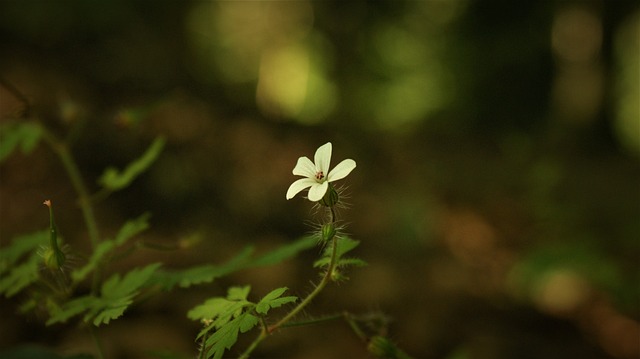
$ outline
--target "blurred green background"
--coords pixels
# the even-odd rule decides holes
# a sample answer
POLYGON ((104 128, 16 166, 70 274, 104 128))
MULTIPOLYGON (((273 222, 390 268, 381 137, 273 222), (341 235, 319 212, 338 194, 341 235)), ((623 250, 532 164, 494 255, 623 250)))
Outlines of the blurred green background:
MULTIPOLYGON (((173 268, 224 261, 250 242, 267 251, 310 232, 318 219, 305 199, 284 200, 296 161, 330 140, 333 144, 333 164, 350 157, 359 165, 342 183, 347 187, 349 209, 340 212, 350 235, 363 242, 356 253, 370 265, 350 271, 350 282, 328 288, 308 311, 312 315, 347 310, 357 313, 381 310, 392 318, 388 336, 416 358, 640 358, 640 8, 635 1, 318 1, 0 1, 0 115, 2 121, 37 118, 58 135, 68 138, 88 184, 97 191, 96 180, 106 166, 122 167, 141 154, 155 136, 164 136, 169 143, 153 168, 127 189, 96 205, 102 235, 113 235, 124 220, 151 210, 153 228, 142 236, 146 240, 171 246, 199 238, 199 244, 172 253, 144 250, 115 267, 122 269, 160 259, 173 268), (13 86, 29 101, 29 108, 9 89, 13 86)), ((310 266, 318 251, 270 268, 244 271, 209 285, 151 298, 100 331, 109 358, 150 358, 150 351, 194 356, 199 325, 186 319, 185 311, 210 296, 223 294, 230 284, 250 284, 256 294, 287 285, 297 296, 307 293, 316 274, 310 266)), ((42 200, 54 200, 59 231, 73 248, 86 252, 88 239, 71 185, 56 157, 45 145, 29 156, 14 155, 0 166, 0 239, 2 246, 19 234, 47 228, 48 218, 42 200)), ((344 323, 335 323, 280 332, 258 349, 255 358, 366 358, 366 350, 344 323)), ((34 342, 64 353, 93 352, 91 338, 74 324, 45 328, 40 317, 16 315, 19 299, 0 299, 0 349, 34 342)))

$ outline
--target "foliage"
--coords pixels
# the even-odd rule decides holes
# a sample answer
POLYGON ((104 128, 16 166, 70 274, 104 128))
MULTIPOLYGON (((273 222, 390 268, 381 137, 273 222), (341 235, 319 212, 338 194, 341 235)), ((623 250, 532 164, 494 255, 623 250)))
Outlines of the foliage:
POLYGON ((116 273, 103 283, 99 296, 90 295, 82 296, 68 302, 59 308, 53 311, 51 318, 47 321, 47 325, 66 321, 71 317, 85 313, 83 319, 86 323, 92 321, 95 326, 103 324, 107 324, 113 319, 119 318, 133 301, 134 297, 139 294, 140 290, 148 281, 151 276, 158 268, 161 264, 157 263, 146 266, 141 269, 134 269, 121 278, 120 274, 116 273))
MULTIPOLYGON (((367 263, 361 259, 349 257, 343 257, 348 253, 357 247, 360 243, 360 241, 345 237, 338 237, 335 245, 336 247, 336 267, 345 267, 354 266, 358 267, 365 266, 367 263)), ((332 255, 332 247, 330 246, 325 249, 321 258, 314 262, 314 267, 325 267, 330 264, 332 255)))
POLYGON ((72 273, 72 279, 77 282, 84 280, 87 276, 90 273, 98 267, 105 257, 119 247, 123 245, 134 236, 148 228, 148 221, 150 214, 146 213, 134 220, 128 221, 124 224, 114 239, 102 241, 96 248, 89 259, 88 263, 83 267, 76 270, 72 273))
POLYGON ((236 255, 225 263, 218 265, 207 264, 193 267, 181 270, 163 270, 159 271, 155 274, 153 279, 157 284, 162 285, 165 290, 169 290, 173 288, 177 285, 182 288, 187 288, 194 285, 211 282, 215 279, 244 269, 265 266, 274 265, 279 263, 296 255, 301 251, 311 248, 315 245, 315 239, 311 236, 307 236, 273 250, 255 257, 253 255, 255 250, 253 246, 247 246, 236 255))
POLYGON ((49 237, 48 230, 44 230, 16 237, 10 245, 0 251, 0 276, 11 270, 13 265, 21 259, 25 254, 33 253, 36 248, 46 244, 49 237))
POLYGON ((38 144, 42 135, 42 130, 40 126, 31 122, 9 122, 0 125, 0 162, 4 161, 13 151, 19 148, 23 154, 28 154, 32 152, 38 144))
POLYGON ((0 294, 10 297, 16 294, 34 282, 38 280, 38 274, 40 259, 36 249, 47 244, 49 237, 49 231, 45 230, 17 237, 13 240, 11 245, 5 248, 0 251, 0 274, 2 277, 0 280, 0 294), (26 258, 18 264, 25 256, 26 258))
POLYGON ((253 303, 247 300, 250 290, 249 286, 242 287, 230 287, 226 297, 215 297, 207 300, 202 304, 195 307, 188 312, 188 317, 193 320, 198 320, 205 323, 205 328, 198 334, 198 339, 203 338, 207 358, 219 359, 223 356, 225 351, 230 348, 236 343, 239 333, 245 333, 257 325, 259 321, 259 317, 267 314, 271 308, 279 307, 285 304, 295 302, 298 298, 294 296, 281 297, 287 289, 286 287, 278 288, 265 295, 258 303, 253 303))
MULTIPOLYGON (((37 122, 7 123, 1 127, 0 162, 19 148, 26 154, 32 151, 42 137, 59 157, 79 197, 78 202, 90 235, 91 253, 78 256, 84 259, 81 266, 77 260, 70 260, 69 244, 59 245, 52 200, 44 201, 49 210, 49 231, 40 231, 17 237, 0 252, 0 294, 10 297, 22 292, 28 293, 27 299, 19 310, 24 313, 38 309, 45 312, 47 326, 63 323, 77 317, 92 327, 104 326, 121 317, 140 297, 178 288, 187 288, 210 283, 219 278, 244 269, 275 265, 317 245, 317 235, 307 236, 259 254, 251 244, 221 264, 205 263, 181 269, 164 268, 162 263, 153 263, 120 272, 113 272, 111 265, 115 260, 134 254, 142 245, 130 244, 136 237, 149 228, 150 213, 146 213, 124 222, 113 238, 100 238, 93 210, 94 201, 103 199, 113 192, 124 189, 153 164, 160 154, 166 142, 159 136, 139 158, 134 160, 121 171, 112 167, 106 169, 98 181, 103 189, 91 198, 67 145, 37 122), (89 293, 82 293, 77 289, 91 287, 89 293)), ((323 277, 310 294, 273 325, 267 326, 267 317, 273 309, 297 302, 299 297, 284 295, 288 288, 280 287, 270 291, 256 302, 249 300, 250 286, 231 286, 225 297, 213 297, 187 312, 188 318, 202 322, 204 326, 196 338, 202 342, 201 356, 218 359, 237 342, 238 336, 261 324, 261 333, 241 356, 245 358, 273 331, 282 327, 300 312, 331 282, 345 278, 337 274, 340 267, 365 265, 364 261, 345 255, 356 248, 361 242, 337 235, 334 206, 339 203, 339 194, 329 185, 329 200, 323 199, 322 203, 331 215, 331 221, 322 226, 322 243, 326 248, 314 266, 321 269, 323 277)), ((349 169, 339 165, 328 174, 329 182, 333 173, 340 180, 355 167, 355 161, 349 160, 349 169)), ((326 147, 330 156, 331 146, 329 142, 326 147)))

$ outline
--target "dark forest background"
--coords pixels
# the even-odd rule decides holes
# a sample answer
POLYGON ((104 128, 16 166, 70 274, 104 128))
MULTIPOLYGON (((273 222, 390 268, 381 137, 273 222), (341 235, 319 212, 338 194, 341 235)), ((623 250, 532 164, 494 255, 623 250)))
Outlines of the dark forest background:
MULTIPOLYGON (((347 310, 357 313, 381 310, 392 319, 388 334, 400 347, 417 358, 638 358, 640 354, 640 89, 640 8, 635 1, 295 1, 0 1, 0 117, 3 122, 36 118, 57 134, 68 139, 85 178, 92 188, 106 166, 122 167, 141 154, 156 136, 165 136, 168 145, 155 164, 131 186, 96 205, 102 234, 114 234, 123 221, 150 210, 152 227, 143 237, 166 245, 200 237, 198 246, 170 253, 147 250, 117 266, 125 268, 159 259, 176 268, 201 263, 224 261, 250 242, 265 251, 309 233, 314 216, 309 202, 301 198, 284 200, 296 161, 330 140, 333 144, 333 165, 345 158, 356 159, 358 166, 346 180, 349 209, 342 212, 349 234, 362 242, 356 253, 370 265, 350 271, 350 282, 329 288, 308 311, 311 315, 347 310)), ((157 350, 193 358, 199 325, 186 319, 186 311, 209 296, 224 294, 228 285, 249 283, 258 294, 282 285, 303 296, 316 274, 310 266, 318 251, 312 250, 295 259, 273 267, 245 271, 198 288, 161 295, 133 308, 121 319, 100 330, 108 357, 139 358, 157 350)), ((5 245, 15 236, 49 226, 42 200, 54 200, 59 230, 71 246, 87 249, 87 237, 70 183, 52 151, 42 145, 32 155, 14 155, 0 166, 0 245, 5 245)), ((365 348, 343 322, 283 331, 260 347, 254 357, 321 358, 368 357, 365 348)), ((0 349, 33 343, 65 353, 92 352, 92 340, 73 324, 46 328, 40 318, 16 315, 17 300, 1 298, 0 349)))

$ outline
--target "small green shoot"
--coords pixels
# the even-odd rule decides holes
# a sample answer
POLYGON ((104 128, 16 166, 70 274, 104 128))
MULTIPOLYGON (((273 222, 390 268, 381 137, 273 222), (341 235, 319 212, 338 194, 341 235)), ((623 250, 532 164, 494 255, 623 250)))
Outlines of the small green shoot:
POLYGON ((162 138, 158 137, 154 141, 140 158, 132 162, 122 171, 120 171, 113 167, 107 168, 99 180, 99 184, 105 188, 108 192, 112 192, 120 190, 130 185, 130 183, 142 173, 150 167, 152 163, 156 160, 164 147, 166 141, 162 138))

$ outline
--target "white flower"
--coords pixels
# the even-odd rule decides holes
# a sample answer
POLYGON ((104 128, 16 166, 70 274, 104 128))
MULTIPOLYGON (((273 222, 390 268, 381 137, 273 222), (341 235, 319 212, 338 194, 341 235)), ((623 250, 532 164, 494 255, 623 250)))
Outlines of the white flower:
POLYGON ((337 181, 347 176, 356 166, 356 162, 351 159, 345 159, 329 172, 332 149, 332 144, 328 142, 317 149, 314 157, 315 163, 305 156, 299 158, 296 165, 293 170, 294 175, 304 176, 305 178, 299 179, 292 183, 287 192, 286 196, 287 200, 292 198, 301 191, 309 187, 308 199, 315 202, 321 200, 327 191, 329 182, 337 181))

